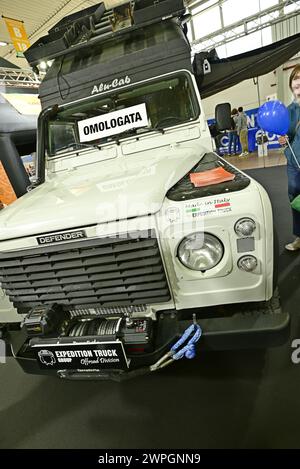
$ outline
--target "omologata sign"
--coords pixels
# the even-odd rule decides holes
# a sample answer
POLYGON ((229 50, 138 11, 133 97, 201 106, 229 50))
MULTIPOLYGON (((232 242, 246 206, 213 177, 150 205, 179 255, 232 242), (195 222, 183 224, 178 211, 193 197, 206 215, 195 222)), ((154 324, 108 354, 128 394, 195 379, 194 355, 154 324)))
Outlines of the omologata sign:
POLYGON ((95 117, 83 120, 78 122, 78 126, 80 142, 85 142, 100 139, 121 133, 128 130, 148 126, 148 117, 145 103, 138 105, 95 117))

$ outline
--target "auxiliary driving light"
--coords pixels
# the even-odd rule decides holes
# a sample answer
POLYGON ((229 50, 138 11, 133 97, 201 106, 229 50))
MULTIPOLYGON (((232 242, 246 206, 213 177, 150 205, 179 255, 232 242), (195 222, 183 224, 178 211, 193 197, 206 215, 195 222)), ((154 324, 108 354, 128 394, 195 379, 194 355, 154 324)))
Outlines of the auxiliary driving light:
POLYGON ((239 220, 236 223, 234 228, 237 235, 241 237, 248 237, 252 235, 256 229, 256 224, 254 220, 250 218, 243 218, 239 220))
POLYGON ((181 242, 178 248, 178 257, 181 263, 186 267, 192 270, 199 271, 206 271, 215 267, 222 259, 224 252, 224 247, 220 240, 216 237, 207 233, 194 233, 184 238, 181 242))
POLYGON ((239 269, 243 270, 247 272, 251 272, 254 271, 258 264, 256 257, 249 255, 241 257, 238 261, 238 265, 239 269))

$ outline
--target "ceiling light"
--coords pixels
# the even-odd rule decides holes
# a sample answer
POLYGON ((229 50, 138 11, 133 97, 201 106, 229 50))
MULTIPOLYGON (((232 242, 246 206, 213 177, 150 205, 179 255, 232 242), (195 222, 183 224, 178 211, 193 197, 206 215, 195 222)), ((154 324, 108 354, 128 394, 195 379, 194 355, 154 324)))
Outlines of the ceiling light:
POLYGON ((43 62, 40 62, 39 66, 41 70, 46 70, 47 69, 47 65, 45 61, 41 61, 43 62))

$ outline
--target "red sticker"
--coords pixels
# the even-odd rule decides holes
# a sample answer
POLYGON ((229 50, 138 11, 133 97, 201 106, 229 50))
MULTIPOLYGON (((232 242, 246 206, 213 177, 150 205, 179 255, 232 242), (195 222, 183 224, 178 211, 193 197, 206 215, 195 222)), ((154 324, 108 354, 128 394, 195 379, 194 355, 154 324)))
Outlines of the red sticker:
POLYGON ((229 203, 224 203, 220 204, 216 204, 215 207, 216 208, 222 208, 231 206, 231 204, 229 203))

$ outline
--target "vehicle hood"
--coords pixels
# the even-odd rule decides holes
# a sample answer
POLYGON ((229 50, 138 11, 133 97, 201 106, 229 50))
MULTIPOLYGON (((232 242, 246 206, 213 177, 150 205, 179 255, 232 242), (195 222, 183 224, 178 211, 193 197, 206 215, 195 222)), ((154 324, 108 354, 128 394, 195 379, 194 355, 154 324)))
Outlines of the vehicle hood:
POLYGON ((179 145, 156 150, 154 155, 152 150, 128 156, 124 156, 71 170, 61 172, 47 180, 44 184, 25 195, 0 212, 0 239, 2 240, 79 227, 152 214, 160 210, 167 191, 187 173, 205 154, 205 149, 197 144, 179 145))

